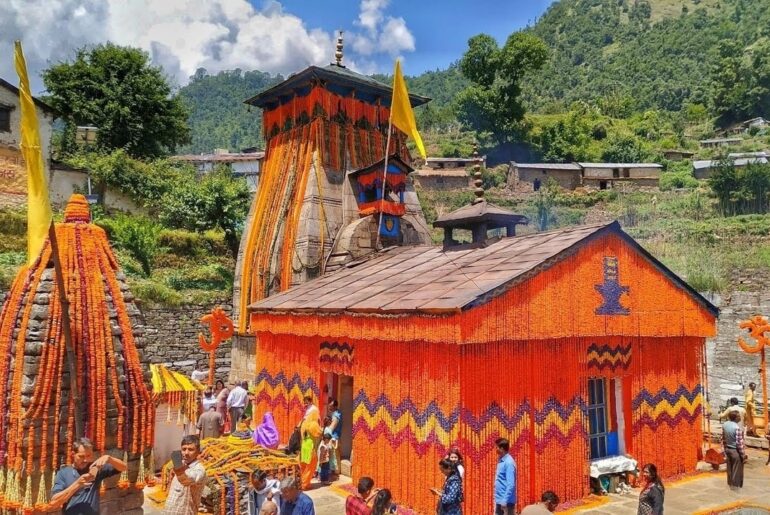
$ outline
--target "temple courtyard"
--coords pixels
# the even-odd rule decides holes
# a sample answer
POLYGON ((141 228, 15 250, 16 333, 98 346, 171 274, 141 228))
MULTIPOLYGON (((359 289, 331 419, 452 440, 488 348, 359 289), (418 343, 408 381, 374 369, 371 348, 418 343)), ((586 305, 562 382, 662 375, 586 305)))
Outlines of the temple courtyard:
MULTIPOLYGON (((727 486, 724 472, 705 472, 666 484, 665 515, 688 514, 706 515, 725 513, 739 513, 743 515, 762 515, 770 513, 770 466, 765 466, 768 451, 749 449, 750 458, 745 469, 744 487, 740 493, 731 492, 727 486)), ((626 495, 612 494, 605 497, 591 497, 581 506, 558 512, 563 513, 609 515, 635 515, 637 511, 638 496, 639 490, 637 489, 626 495)), ((314 501, 316 515, 344 515, 344 504, 350 479, 344 477, 331 486, 315 488, 307 493, 314 501)), ((145 515, 162 514, 162 507, 154 503, 146 497, 144 509, 145 515)))

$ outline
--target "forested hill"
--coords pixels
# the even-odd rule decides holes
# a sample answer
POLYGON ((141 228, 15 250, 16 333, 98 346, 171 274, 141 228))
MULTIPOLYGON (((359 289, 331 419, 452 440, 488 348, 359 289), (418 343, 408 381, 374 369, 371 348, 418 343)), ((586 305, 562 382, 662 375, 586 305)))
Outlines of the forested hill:
MULTIPOLYGON (((619 118, 650 109, 678 111, 688 104, 701 104, 719 115, 723 124, 753 116, 770 116, 770 90, 770 0, 562 0, 553 4, 533 26, 526 29, 544 40, 550 49, 550 57, 543 69, 527 76, 523 88, 526 106, 530 112, 548 114, 565 113, 574 101, 581 100, 600 107, 603 113, 619 118), (726 105, 726 113, 711 108, 716 102, 726 105), (725 86, 720 90, 711 84, 716 76, 725 86)), ((281 79, 259 71, 230 71, 211 76, 201 69, 180 92, 191 109, 192 144, 181 151, 208 152, 218 147, 234 150, 261 144, 261 114, 256 109, 249 113, 243 101, 281 79)), ((452 100, 468 84, 454 65, 447 69, 431 71, 407 79, 410 91, 432 97, 433 101, 416 112, 421 129, 444 129, 457 124, 452 100)), ((375 77, 388 83, 389 77, 380 75, 375 77)))
POLYGON ((526 94, 531 108, 553 112, 562 111, 571 101, 608 99, 632 101, 634 109, 656 108, 677 111, 684 102, 708 103, 710 73, 720 60, 719 48, 722 43, 735 43, 738 51, 766 43, 770 32, 770 0, 563 0, 553 4, 530 30, 545 41, 551 49, 551 57, 547 65, 530 79, 526 87, 526 94))

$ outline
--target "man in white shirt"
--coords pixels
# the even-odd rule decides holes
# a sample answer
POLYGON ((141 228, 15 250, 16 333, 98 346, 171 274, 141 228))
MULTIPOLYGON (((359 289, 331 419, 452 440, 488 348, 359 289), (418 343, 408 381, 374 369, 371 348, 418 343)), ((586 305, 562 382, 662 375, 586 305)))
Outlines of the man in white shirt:
POLYGON ((194 370, 191 374, 191 379, 200 383, 205 384, 207 380, 209 375, 208 371, 204 371, 205 365, 200 361, 197 362, 194 370))
POLYGON ((739 405, 739 402, 737 398, 733 397, 729 401, 727 408, 723 412, 719 414, 720 421, 728 418, 728 416, 731 411, 735 411, 739 413, 739 417, 738 424, 743 432, 745 426, 745 422, 747 418, 747 413, 745 409, 739 405))
POLYGON ((227 406, 230 416, 230 421, 231 431, 235 431, 248 401, 248 382, 244 381, 242 383, 238 383, 230 392, 227 399, 227 406))

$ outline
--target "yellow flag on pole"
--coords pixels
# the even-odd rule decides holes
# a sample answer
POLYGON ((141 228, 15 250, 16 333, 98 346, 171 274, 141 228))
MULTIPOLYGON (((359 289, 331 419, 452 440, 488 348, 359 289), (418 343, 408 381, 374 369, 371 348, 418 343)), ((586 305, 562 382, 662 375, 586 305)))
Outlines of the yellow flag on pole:
POLYGON ((44 244, 52 218, 47 182, 44 172, 45 168, 40 139, 39 128, 35 103, 31 94, 25 59, 20 41, 15 41, 15 66, 19 79, 19 90, 21 109, 21 149, 27 171, 28 197, 28 264, 31 265, 37 258, 44 244))
POLYGON ((406 85, 402 75, 400 61, 396 60, 395 67, 393 85, 393 94, 391 106, 391 120, 393 125, 413 139, 420 154, 425 159, 426 155, 422 139, 417 129, 413 111, 411 105, 406 85))

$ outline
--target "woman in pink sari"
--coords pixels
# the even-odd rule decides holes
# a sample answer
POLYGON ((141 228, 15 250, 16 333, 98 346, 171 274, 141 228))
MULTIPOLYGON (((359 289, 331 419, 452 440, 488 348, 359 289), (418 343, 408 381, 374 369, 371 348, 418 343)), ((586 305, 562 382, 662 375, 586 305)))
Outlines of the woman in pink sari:
POLYGON ((262 423, 258 425, 253 434, 253 438, 255 443, 264 447, 272 449, 276 449, 279 444, 279 434, 271 412, 266 412, 263 417, 262 423))
POLYGON ((215 390, 216 394, 217 410, 222 416, 225 423, 223 433, 230 433, 231 429, 230 424, 227 407, 227 400, 229 393, 229 389, 227 388, 222 380, 217 380, 215 390))

